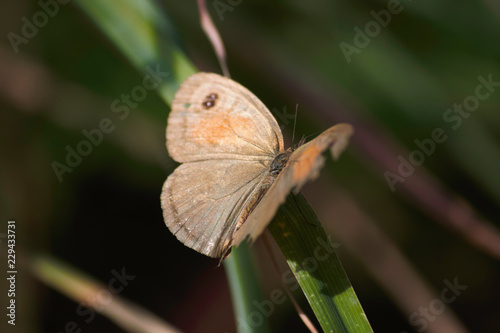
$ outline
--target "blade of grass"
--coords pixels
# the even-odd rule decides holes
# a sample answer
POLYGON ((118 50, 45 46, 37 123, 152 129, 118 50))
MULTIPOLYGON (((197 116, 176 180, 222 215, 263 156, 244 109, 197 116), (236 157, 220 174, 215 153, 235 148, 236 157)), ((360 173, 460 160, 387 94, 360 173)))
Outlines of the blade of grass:
POLYGON ((158 66, 159 70, 169 74, 157 89, 160 95, 169 105, 181 82, 196 71, 194 67, 174 41, 176 36, 168 18, 154 2, 150 1, 124 0, 120 2, 99 1, 95 0, 86 1, 78 0, 74 3, 93 21, 124 55, 127 59, 137 70, 146 73, 148 66, 154 69, 158 66))
POLYGON ((269 226, 270 231, 277 242, 322 327, 325 332, 372 332, 371 327, 352 287, 329 239, 314 212, 302 195, 296 195, 297 203, 289 197, 269 226), (317 225, 314 227, 308 221, 317 225))
POLYGON ((269 253, 272 264, 278 276, 281 276, 280 281, 284 290, 290 299, 291 302, 299 316, 305 325, 311 333, 316 333, 318 332, 316 328, 305 312, 302 309, 299 304, 295 299, 291 291, 288 287, 285 282, 284 275, 279 268, 279 266, 275 255, 271 247, 267 233, 264 233, 263 236, 264 243, 268 253, 269 253))
MULTIPOLYGON (((180 331, 148 311, 128 301, 117 295, 117 291, 113 288, 107 285, 102 284, 85 274, 62 262, 54 259, 48 256, 39 256, 29 262, 31 271, 37 278, 53 288, 77 302, 81 304, 92 308, 97 312, 101 313, 113 321, 126 331, 133 332, 152 332, 175 333, 180 331)), ((91 322, 87 320, 83 321, 86 325, 91 322)))
POLYGON ((257 318, 262 318, 262 322, 253 320, 250 316, 252 312, 256 312, 254 302, 260 303, 263 298, 261 290, 256 280, 255 267, 251 259, 251 255, 247 244, 243 243, 237 248, 233 248, 230 257, 223 262, 227 277, 228 277, 234 309, 235 321, 238 332, 244 332, 248 333, 255 332, 269 332, 266 317, 261 315, 257 318))

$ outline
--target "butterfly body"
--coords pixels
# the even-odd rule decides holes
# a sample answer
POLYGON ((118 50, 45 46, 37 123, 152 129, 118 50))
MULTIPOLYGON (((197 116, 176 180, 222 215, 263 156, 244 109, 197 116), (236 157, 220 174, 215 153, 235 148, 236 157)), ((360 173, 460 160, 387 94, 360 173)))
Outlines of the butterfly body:
POLYGON ((345 146, 352 131, 351 125, 341 124, 330 128, 311 142, 285 150, 281 131, 275 119, 261 101, 245 88, 232 80, 210 73, 198 73, 188 78, 176 93, 167 125, 167 148, 172 158, 181 164, 167 179, 163 187, 161 198, 164 219, 168 228, 181 242, 199 252, 212 257, 226 257, 232 246, 237 245, 246 238, 253 240, 261 234, 274 215, 277 209, 292 189, 299 189, 308 180, 315 177, 323 163, 322 152, 328 148, 339 153, 345 146))

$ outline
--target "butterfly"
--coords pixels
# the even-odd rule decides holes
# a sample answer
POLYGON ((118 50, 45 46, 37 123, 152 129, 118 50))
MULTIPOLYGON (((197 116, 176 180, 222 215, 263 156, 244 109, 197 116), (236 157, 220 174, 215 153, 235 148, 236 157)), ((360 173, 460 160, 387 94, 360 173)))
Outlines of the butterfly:
POLYGON ((328 129, 307 144, 302 142, 285 150, 283 136, 277 122, 265 105, 246 88, 232 80, 213 73, 200 72, 191 76, 182 83, 173 100, 166 131, 166 146, 171 157, 181 164, 169 175, 162 188, 161 203, 165 223, 169 230, 185 245, 209 257, 226 258, 232 247, 238 245, 247 237, 251 243, 263 232, 291 191, 297 193, 306 182, 317 177, 325 159, 321 154, 328 148, 336 159, 346 147, 354 128, 348 124, 338 124, 328 129))

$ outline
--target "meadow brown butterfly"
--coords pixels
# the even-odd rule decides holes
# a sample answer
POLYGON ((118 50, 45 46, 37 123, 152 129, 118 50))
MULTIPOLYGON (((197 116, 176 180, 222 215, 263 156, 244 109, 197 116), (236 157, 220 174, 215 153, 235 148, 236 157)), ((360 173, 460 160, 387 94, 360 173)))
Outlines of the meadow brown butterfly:
POLYGON ((232 246, 237 246, 247 237, 252 242, 263 232, 292 189, 297 193, 305 182, 316 177, 324 163, 323 151, 329 149, 336 159, 346 146, 353 130, 349 124, 339 124, 330 128, 308 143, 284 149, 283 136, 277 122, 264 104, 247 89, 232 80, 213 73, 198 73, 191 76, 182 83, 173 100, 166 131, 167 147, 170 156, 181 165, 168 177, 163 186, 161 197, 164 221, 171 232, 185 245, 210 257, 225 258, 230 252, 232 246))

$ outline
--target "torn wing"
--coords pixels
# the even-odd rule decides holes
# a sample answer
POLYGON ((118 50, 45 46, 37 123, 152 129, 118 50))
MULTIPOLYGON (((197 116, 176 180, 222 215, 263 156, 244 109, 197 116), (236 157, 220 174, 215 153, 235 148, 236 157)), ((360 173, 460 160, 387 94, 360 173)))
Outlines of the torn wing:
POLYGON ((321 155, 329 148, 333 157, 337 159, 346 147, 350 137, 353 133, 353 129, 351 125, 347 124, 338 124, 327 130, 311 141, 299 147, 292 153, 286 166, 263 197, 260 203, 250 215, 244 224, 235 232, 234 239, 234 244, 237 245, 248 236, 250 242, 253 242, 265 229, 276 213, 280 205, 285 202, 286 198, 292 189, 297 193, 303 185, 308 181, 317 177, 324 163, 325 158, 321 155))

